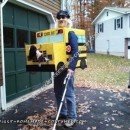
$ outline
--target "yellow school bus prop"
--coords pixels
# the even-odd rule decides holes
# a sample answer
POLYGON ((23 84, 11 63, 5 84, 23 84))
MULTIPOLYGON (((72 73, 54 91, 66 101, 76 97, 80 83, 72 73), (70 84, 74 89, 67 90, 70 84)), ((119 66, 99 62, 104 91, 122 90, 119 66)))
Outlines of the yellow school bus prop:
POLYGON ((48 59, 49 60, 40 62, 30 60, 28 59, 30 46, 33 45, 25 45, 26 59, 26 70, 29 71, 43 71, 50 72, 55 71, 60 67, 63 65, 67 66, 70 58, 71 50, 68 39, 68 35, 69 31, 74 31, 78 38, 78 39, 79 59, 76 67, 79 68, 79 67, 83 69, 87 67, 87 53, 86 46, 85 31, 80 29, 66 28, 59 28, 55 29, 51 29, 37 32, 36 35, 36 43, 38 44, 34 44, 38 50, 44 54, 42 55, 48 59))

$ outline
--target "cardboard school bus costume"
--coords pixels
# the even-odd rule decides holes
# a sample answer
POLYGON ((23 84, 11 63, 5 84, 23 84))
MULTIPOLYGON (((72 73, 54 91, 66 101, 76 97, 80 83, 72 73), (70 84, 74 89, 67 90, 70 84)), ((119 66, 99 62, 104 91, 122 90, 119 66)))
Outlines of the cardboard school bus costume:
POLYGON ((69 45, 68 38, 69 40, 68 35, 69 31, 74 31, 78 38, 78 42, 79 58, 78 62, 76 67, 81 68, 83 69, 87 67, 87 53, 86 46, 85 31, 80 29, 66 28, 59 28, 55 29, 51 29, 37 32, 36 35, 36 40, 37 44, 32 44, 37 48, 38 48, 40 52, 42 52, 43 57, 44 57, 48 60, 40 61, 42 62, 37 61, 29 60, 28 55, 29 57, 29 52, 31 45, 25 45, 26 59, 26 70, 29 71, 37 71, 50 72, 55 71, 58 69, 63 65, 64 65, 67 67, 69 59, 70 59, 71 51, 71 46, 69 45))

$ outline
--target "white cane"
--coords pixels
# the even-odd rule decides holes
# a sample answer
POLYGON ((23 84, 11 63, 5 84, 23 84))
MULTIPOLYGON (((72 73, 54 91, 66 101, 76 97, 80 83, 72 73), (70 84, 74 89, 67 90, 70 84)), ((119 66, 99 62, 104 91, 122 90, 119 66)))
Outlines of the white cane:
POLYGON ((55 129, 56 127, 56 126, 60 113, 64 100, 67 89, 69 78, 70 80, 70 75, 67 75, 65 79, 64 78, 64 83, 62 83, 66 86, 65 87, 61 101, 57 114, 54 124, 53 129, 51 130, 57 130, 55 129))

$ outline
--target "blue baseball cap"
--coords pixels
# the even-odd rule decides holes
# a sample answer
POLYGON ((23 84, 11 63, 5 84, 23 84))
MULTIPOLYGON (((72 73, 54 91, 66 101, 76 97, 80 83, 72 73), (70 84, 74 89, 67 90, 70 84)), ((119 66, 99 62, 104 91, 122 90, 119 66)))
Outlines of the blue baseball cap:
POLYGON ((56 18, 58 19, 62 19, 61 18, 63 19, 66 18, 70 18, 69 12, 67 11, 60 10, 57 14, 56 18))

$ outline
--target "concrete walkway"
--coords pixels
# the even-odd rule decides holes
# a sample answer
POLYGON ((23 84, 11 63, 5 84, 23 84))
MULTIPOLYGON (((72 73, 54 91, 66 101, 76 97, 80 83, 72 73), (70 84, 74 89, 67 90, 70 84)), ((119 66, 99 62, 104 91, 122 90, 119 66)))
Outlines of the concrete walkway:
MULTIPOLYGON (((71 128, 71 130, 130 130, 130 93, 108 91, 95 89, 81 88, 76 88, 77 109, 78 113, 78 119, 77 123, 75 127, 71 128)), ((45 130, 49 129, 49 125, 48 127, 44 127, 44 125, 38 129, 37 126, 33 127, 23 127, 27 125, 21 121, 23 121, 26 119, 37 119, 37 117, 41 120, 42 120, 44 115, 45 116, 47 120, 49 116, 55 113, 55 99, 53 91, 53 89, 50 89, 40 94, 34 98, 31 98, 17 105, 4 114, 4 115, 0 116, 0 130, 24 130, 28 128, 28 129, 33 130, 45 130), (41 117, 39 116, 42 115, 41 117)), ((70 129, 62 127, 57 127, 57 130, 70 130, 70 129)))

